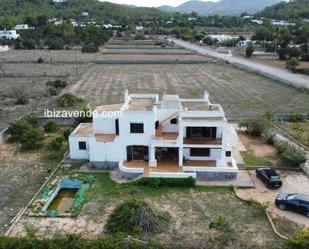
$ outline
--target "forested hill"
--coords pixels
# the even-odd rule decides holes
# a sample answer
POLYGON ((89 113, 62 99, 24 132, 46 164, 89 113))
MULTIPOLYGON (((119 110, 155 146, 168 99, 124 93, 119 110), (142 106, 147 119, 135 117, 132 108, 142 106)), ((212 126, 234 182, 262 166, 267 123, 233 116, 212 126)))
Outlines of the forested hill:
POLYGON ((298 19, 300 18, 305 19, 309 19, 309 0, 293 0, 295 1, 288 2, 284 2, 268 7, 267 7, 262 11, 256 14, 259 17, 264 17, 278 19, 286 19, 284 20, 293 19, 298 19))
POLYGON ((22 22, 26 17, 33 16, 45 15, 50 18, 52 17, 73 18, 78 19, 81 15, 82 12, 88 12, 90 17, 99 21, 115 20, 115 22, 128 23, 135 23, 140 21, 155 20, 161 17, 169 15, 155 8, 136 8, 123 5, 114 4, 107 2, 100 2, 97 0, 68 0, 63 3, 55 3, 51 0, 0 0, 0 22, 4 20, 11 19, 11 21, 22 22))

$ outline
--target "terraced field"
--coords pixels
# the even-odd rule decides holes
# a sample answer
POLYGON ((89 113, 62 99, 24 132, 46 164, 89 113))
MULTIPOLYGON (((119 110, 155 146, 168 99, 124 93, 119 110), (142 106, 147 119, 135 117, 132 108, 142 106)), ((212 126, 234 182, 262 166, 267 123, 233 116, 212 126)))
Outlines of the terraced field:
POLYGON ((122 92, 126 87, 132 92, 154 92, 175 94, 179 94, 183 97, 200 97, 206 89, 210 92, 211 100, 217 103, 221 103, 229 116, 234 115, 245 115, 264 114, 266 110, 271 110, 275 113, 289 113, 293 111, 299 113, 309 113, 309 95, 296 89, 250 72, 240 70, 230 65, 221 63, 212 60, 205 64, 193 65, 92 65, 90 69, 86 72, 76 84, 70 86, 67 90, 83 97, 93 106, 122 101, 122 92))

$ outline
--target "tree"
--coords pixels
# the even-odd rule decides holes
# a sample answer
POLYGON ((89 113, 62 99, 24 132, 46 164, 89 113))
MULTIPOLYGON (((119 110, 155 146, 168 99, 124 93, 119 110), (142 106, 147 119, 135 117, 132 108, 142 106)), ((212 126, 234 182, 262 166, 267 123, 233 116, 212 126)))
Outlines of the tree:
POLYGON ((62 147, 62 145, 64 141, 65 140, 63 136, 58 136, 60 137, 57 137, 50 141, 50 142, 47 147, 48 150, 53 151, 60 151, 60 150, 62 147))
POLYGON ((24 120, 18 120, 12 123, 11 123, 7 131, 9 135, 10 135, 12 140, 17 142, 18 143, 19 143, 23 135, 27 130, 31 128, 29 124, 24 120))
POLYGON ((254 51, 254 49, 253 45, 249 45, 246 49, 246 57, 250 58, 252 55, 254 51))
POLYGON ((52 120, 50 120, 44 125, 44 129, 46 133, 47 132, 49 133, 57 131, 59 129, 59 125, 56 121, 52 120))
POLYGON ((31 128, 26 130, 24 134, 22 136, 20 142, 22 146, 22 148, 27 149, 34 149, 39 147, 44 138, 44 135, 42 131, 31 127, 31 128))
POLYGON ((294 57, 291 58, 291 59, 286 62, 286 64, 287 68, 293 72, 294 74, 296 71, 297 66, 299 66, 299 64, 300 64, 298 59, 294 57))
POLYGON ((264 133, 269 131, 270 126, 269 122, 265 119, 261 118, 253 118, 251 119, 245 119, 240 121, 238 125, 241 128, 246 128, 246 132, 252 136, 260 136, 264 133))

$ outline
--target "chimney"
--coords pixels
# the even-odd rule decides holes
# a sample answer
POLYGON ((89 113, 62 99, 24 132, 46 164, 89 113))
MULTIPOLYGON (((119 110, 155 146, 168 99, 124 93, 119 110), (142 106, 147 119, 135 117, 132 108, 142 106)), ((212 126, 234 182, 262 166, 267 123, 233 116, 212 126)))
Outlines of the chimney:
POLYGON ((128 89, 125 89, 124 94, 124 100, 126 104, 129 100, 129 93, 128 89))
POLYGON ((204 101, 208 103, 210 103, 209 99, 209 95, 208 91, 205 91, 204 94, 204 101))

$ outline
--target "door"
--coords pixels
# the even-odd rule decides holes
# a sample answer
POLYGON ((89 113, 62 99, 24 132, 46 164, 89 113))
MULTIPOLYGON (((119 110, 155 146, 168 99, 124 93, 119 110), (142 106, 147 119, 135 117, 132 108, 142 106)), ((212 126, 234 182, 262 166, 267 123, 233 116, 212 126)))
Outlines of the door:
POLYGON ((137 160, 148 160, 149 155, 148 148, 147 146, 127 146, 127 159, 128 161, 137 160))
POLYGON ((115 125, 116 135, 119 135, 119 119, 116 119, 115 121, 115 125))

